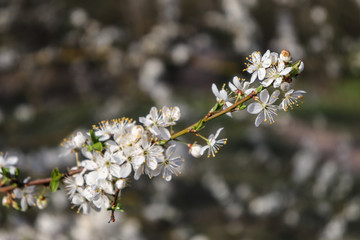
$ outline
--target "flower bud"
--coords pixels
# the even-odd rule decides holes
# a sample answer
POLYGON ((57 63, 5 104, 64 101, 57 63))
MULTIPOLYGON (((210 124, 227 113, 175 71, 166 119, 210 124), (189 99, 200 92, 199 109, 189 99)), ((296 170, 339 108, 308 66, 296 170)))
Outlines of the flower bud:
POLYGON ((289 91, 290 87, 290 84, 287 82, 282 82, 280 86, 280 89, 285 92, 289 91))
POLYGON ((202 156, 201 152, 202 146, 198 144, 194 143, 195 144, 189 144, 189 155, 190 153, 193 157, 197 158, 200 158, 202 156))
POLYGON ((39 209, 42 210, 47 207, 48 203, 47 198, 46 198, 42 196, 38 197, 40 198, 37 198, 36 204, 39 209))
POLYGON ((126 183, 125 179, 120 179, 116 181, 115 185, 117 189, 121 189, 120 190, 125 188, 126 184, 126 183))
POLYGON ((291 56, 290 51, 286 50, 282 50, 281 54, 280 55, 280 59, 285 62, 285 63, 290 62, 291 58, 291 56))

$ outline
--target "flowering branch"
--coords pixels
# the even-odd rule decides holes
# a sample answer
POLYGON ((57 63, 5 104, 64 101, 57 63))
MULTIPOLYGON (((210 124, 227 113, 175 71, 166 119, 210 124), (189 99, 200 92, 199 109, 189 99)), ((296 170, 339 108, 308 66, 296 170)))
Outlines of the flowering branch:
POLYGON ((290 88, 292 81, 302 72, 304 65, 302 61, 292 62, 289 51, 283 50, 280 55, 268 50, 263 56, 258 52, 253 52, 248 59, 246 71, 251 74, 250 81, 241 80, 236 76, 228 85, 228 89, 224 85, 220 91, 214 83, 211 87, 216 99, 216 103, 202 119, 186 128, 173 134, 173 129, 181 115, 179 107, 164 107, 159 110, 155 107, 151 108, 150 113, 145 117, 140 117, 138 125, 133 119, 124 118, 101 122, 95 126, 86 134, 79 132, 65 141, 62 145, 66 154, 75 153, 76 165, 67 173, 60 173, 57 168, 53 170, 50 178, 20 182, 19 177, 19 171, 15 166, 18 161, 17 157, 9 157, 5 155, 0 155, 0 193, 6 193, 2 200, 3 205, 25 211, 30 206, 36 206, 41 209, 47 205, 45 190, 57 191, 62 182, 72 204, 80 211, 87 213, 92 209, 106 209, 111 212, 110 223, 115 221, 115 211, 123 211, 120 201, 121 190, 126 187, 131 176, 137 180, 144 174, 150 178, 160 175, 167 181, 180 174, 184 159, 174 154, 178 143, 184 144, 188 147, 190 155, 197 158, 203 156, 207 150, 207 157, 214 156, 226 142, 227 138, 217 139, 223 129, 222 127, 208 137, 200 136, 199 131, 203 129, 206 123, 226 114, 231 117, 232 112, 244 110, 251 114, 257 114, 255 121, 256 127, 265 122, 273 124, 277 115, 280 110, 286 111, 299 103, 305 92, 300 90, 296 91, 290 88), (196 142, 190 143, 177 138, 189 133, 196 136, 203 145, 196 142), (42 186, 41 194, 36 187, 42 186), (245 105, 249 100, 254 100, 250 104, 245 105), (281 98, 281 103, 276 102, 281 98))

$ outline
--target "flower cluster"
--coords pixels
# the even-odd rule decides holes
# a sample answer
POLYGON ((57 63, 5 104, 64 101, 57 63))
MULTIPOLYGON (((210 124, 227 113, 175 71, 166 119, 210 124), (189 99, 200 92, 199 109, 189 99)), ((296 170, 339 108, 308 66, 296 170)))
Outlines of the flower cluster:
POLYGON ((183 159, 179 156, 173 156, 176 147, 175 142, 169 141, 171 136, 170 131, 167 127, 174 125, 180 118, 180 111, 178 107, 171 108, 163 107, 159 112, 156 107, 152 107, 148 115, 139 119, 142 125, 138 125, 135 121, 125 118, 102 122, 98 125, 93 127, 88 136, 79 132, 76 136, 68 140, 68 144, 64 144, 67 148, 72 145, 74 151, 80 150, 84 158, 76 168, 82 168, 81 172, 68 177, 64 180, 65 188, 72 203, 85 213, 89 212, 91 207, 96 209, 109 208, 115 195, 127 186, 128 178, 132 175, 136 180, 140 178, 142 174, 147 174, 150 178, 160 175, 167 181, 171 180, 173 175, 177 175, 181 173, 180 169, 183 163, 183 159), (167 141, 163 144, 159 143, 162 139, 167 141))
POLYGON ((47 202, 44 196, 44 190, 38 195, 36 185, 44 184, 43 189, 49 186, 51 191, 56 191, 62 182, 72 204, 80 211, 87 213, 92 209, 107 209, 112 211, 112 220, 114 211, 121 209, 118 199, 122 191, 127 185, 131 178, 137 180, 144 174, 151 178, 159 175, 167 181, 180 174, 184 160, 174 153, 178 144, 185 144, 188 148, 191 156, 198 158, 207 153, 208 157, 214 157, 221 147, 228 142, 226 138, 218 138, 224 128, 219 128, 215 133, 205 137, 199 133, 207 122, 223 115, 232 116, 233 112, 247 109, 250 114, 258 114, 254 122, 257 127, 264 122, 275 123, 275 117, 280 109, 286 111, 299 103, 305 92, 301 90, 296 91, 290 88, 292 81, 303 71, 304 65, 302 61, 293 62, 289 52, 285 50, 278 54, 268 50, 263 56, 258 52, 253 52, 248 60, 246 71, 252 75, 249 81, 235 77, 226 85, 219 89, 214 83, 211 88, 216 98, 216 103, 204 117, 189 127, 177 132, 173 129, 181 115, 180 109, 176 107, 159 109, 152 107, 148 115, 139 119, 139 125, 134 120, 126 118, 103 121, 96 125, 87 133, 78 132, 62 143, 64 154, 75 153, 76 159, 76 166, 71 168, 67 173, 60 173, 58 169, 53 170, 51 180, 29 181, 18 181, 18 169, 14 166, 17 162, 17 158, 0 155, 0 192, 8 193, 3 199, 3 205, 25 210, 30 206, 36 206, 41 209, 45 207, 47 202), (178 138, 186 134, 192 134, 200 139, 192 144, 178 138), (204 145, 196 143, 204 140, 204 145), (249 104, 245 105, 248 101, 254 101, 249 104))
MULTIPOLYGON (((274 123, 277 112, 281 109, 285 111, 292 109, 294 105, 298 106, 298 102, 302 99, 305 91, 290 89, 291 84, 296 77, 303 71, 304 65, 302 61, 293 63, 289 51, 283 50, 280 55, 278 53, 267 50, 263 56, 260 52, 253 52, 248 59, 247 68, 244 70, 251 74, 250 81, 241 80, 237 77, 234 77, 232 82, 228 82, 229 89, 224 88, 219 91, 215 84, 211 88, 219 104, 223 104, 223 109, 230 107, 253 93, 254 102, 247 105, 247 111, 251 114, 258 114, 255 121, 255 126, 257 127, 264 122, 274 123), (268 87, 272 87, 274 90, 270 95, 268 87), (276 105, 276 101, 281 98, 280 102, 276 105)), ((234 108, 232 111, 242 110, 242 108, 234 108)), ((230 110, 227 115, 231 116, 230 110)))

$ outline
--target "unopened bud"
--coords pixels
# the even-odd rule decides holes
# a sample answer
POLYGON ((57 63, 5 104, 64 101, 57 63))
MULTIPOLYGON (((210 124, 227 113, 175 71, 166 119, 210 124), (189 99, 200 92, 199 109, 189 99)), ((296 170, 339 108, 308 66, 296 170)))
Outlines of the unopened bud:
POLYGON ((48 203, 47 198, 46 198, 42 196, 38 197, 40 198, 37 198, 36 204, 39 209, 42 210, 47 207, 48 203))
POLYGON ((285 62, 285 63, 290 62, 291 58, 291 56, 290 51, 286 50, 282 50, 281 54, 280 55, 280 59, 285 62))
POLYGON ((125 188, 126 184, 126 183, 125 179, 120 179, 116 181, 115 185, 117 189, 121 189, 120 190, 125 188))
POLYGON ((290 84, 287 82, 282 82, 280 86, 280 89, 285 92, 287 92, 290 88, 290 84))
POLYGON ((202 156, 201 152, 202 146, 198 144, 194 143, 195 144, 189 144, 189 152, 192 156, 196 158, 200 158, 202 156))

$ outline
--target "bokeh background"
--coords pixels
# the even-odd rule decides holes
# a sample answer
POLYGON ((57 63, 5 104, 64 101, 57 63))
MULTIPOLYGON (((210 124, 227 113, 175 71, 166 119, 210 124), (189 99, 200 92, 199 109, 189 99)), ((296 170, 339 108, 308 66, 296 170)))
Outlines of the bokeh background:
POLYGON ((117 222, 108 224, 109 213, 103 212, 86 215, 76 214, 61 191, 50 196, 49 208, 41 211, 34 209, 24 213, 0 207, 0 239, 122 239, 217 240, 221 239, 268 240, 286 239, 353 240, 360 238, 360 0, 156 0, 76 0, 0 0, 0 150, 19 157, 22 173, 36 178, 48 176, 52 168, 59 166, 63 169, 73 164, 73 159, 59 158, 59 143, 70 134, 89 127, 102 120, 127 116, 136 119, 147 114, 151 106, 180 106, 183 120, 179 123, 179 129, 198 120, 214 102, 210 87, 213 82, 220 86, 235 76, 250 78, 243 70, 246 56, 256 49, 264 53, 267 49, 278 52, 287 48, 295 60, 302 59, 306 68, 293 87, 307 91, 303 105, 288 114, 281 113, 274 126, 254 128, 254 117, 244 112, 209 124, 203 134, 208 134, 225 125, 222 135, 228 137, 228 143, 215 159, 195 159, 187 155, 186 149, 181 149, 186 160, 182 175, 167 183, 160 178, 151 180, 142 177, 123 192, 122 199, 125 212, 117 215, 117 222))

